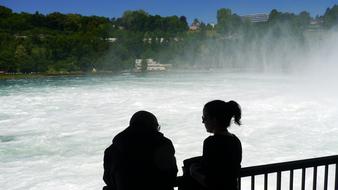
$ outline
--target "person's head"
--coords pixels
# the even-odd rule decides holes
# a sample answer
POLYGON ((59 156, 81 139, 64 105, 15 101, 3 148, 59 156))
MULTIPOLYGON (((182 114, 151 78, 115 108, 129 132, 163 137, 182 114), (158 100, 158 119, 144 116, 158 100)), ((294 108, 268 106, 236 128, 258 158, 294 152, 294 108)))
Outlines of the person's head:
POLYGON ((151 113, 146 111, 139 111, 135 113, 134 113, 130 120, 129 125, 131 127, 141 131, 159 131, 159 125, 157 119, 154 114, 151 113))
POLYGON ((214 100, 209 102, 204 106, 203 111, 202 121, 204 124, 206 128, 207 132, 213 132, 217 127, 217 130, 225 130, 230 126, 232 118, 234 118, 234 122, 238 125, 241 125, 240 118, 241 120, 241 109, 238 103, 234 101, 224 102, 226 101, 218 100, 214 100))

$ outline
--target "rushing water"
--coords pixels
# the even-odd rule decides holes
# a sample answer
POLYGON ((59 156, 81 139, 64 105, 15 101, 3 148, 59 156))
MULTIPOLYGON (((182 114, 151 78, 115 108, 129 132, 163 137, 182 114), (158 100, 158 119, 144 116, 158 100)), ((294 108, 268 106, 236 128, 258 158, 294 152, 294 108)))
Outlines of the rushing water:
POLYGON ((338 93, 333 84, 304 76, 276 74, 213 72, 174 72, 170 73, 152 73, 145 75, 132 75, 85 77, 59 77, 24 80, 12 80, 0 81, 0 189, 80 189, 100 189, 102 185, 102 165, 103 151, 111 142, 112 137, 126 127, 132 114, 141 109, 153 112, 158 118, 163 133, 172 140, 176 149, 177 162, 180 168, 184 159, 201 154, 203 139, 208 136, 201 122, 202 107, 207 101, 215 99, 236 100, 241 104, 243 111, 243 126, 229 129, 241 139, 243 147, 243 166, 247 166, 337 154, 338 136, 338 93))

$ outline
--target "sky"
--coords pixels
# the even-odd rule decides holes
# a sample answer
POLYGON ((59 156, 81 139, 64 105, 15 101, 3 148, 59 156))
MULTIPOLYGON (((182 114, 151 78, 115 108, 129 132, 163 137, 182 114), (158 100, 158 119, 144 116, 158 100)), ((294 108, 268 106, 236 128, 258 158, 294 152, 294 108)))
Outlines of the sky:
POLYGON ((235 13, 239 15, 245 15, 259 13, 269 13, 273 8, 283 12, 287 12, 298 13, 304 10, 310 12, 311 16, 323 15, 326 9, 336 4, 338 5, 338 0, 94 0, 12 0, 0 0, 0 5, 2 5, 10 8, 16 12, 26 12, 33 13, 38 10, 40 13, 47 14, 52 12, 71 13, 76 13, 89 16, 92 15, 103 16, 111 18, 121 17, 124 11, 129 10, 137 10, 142 9, 153 15, 170 16, 174 15, 181 16, 186 16, 190 23, 196 18, 207 23, 216 23, 216 13, 219 8, 230 8, 235 13))

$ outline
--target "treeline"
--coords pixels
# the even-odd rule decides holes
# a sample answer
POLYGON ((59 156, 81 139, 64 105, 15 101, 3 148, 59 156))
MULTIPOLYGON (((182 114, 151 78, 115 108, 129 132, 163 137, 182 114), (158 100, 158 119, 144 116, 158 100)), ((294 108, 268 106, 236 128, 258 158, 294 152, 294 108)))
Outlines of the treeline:
POLYGON ((109 19, 104 17, 90 16, 83 16, 76 14, 62 14, 57 12, 45 15, 36 12, 35 14, 23 13, 15 13, 10 9, 0 5, 0 71, 15 73, 19 72, 23 73, 40 72, 56 73, 63 72, 91 71, 94 68, 98 70, 107 70, 111 71, 132 68, 135 58, 149 56, 159 49, 167 46, 173 38, 181 35, 189 29, 185 17, 167 17, 153 16, 149 15, 143 11, 126 11, 122 17, 117 19, 109 19), (144 37, 151 38, 156 36, 162 38, 162 43, 158 44, 152 43, 144 43, 144 37))
POLYGON ((16 13, 4 6, 0 6, 0 71, 15 73, 28 73, 35 72, 39 73, 82 72, 90 71, 94 68, 100 71, 114 71, 133 68, 136 58, 153 58, 163 63, 171 63, 177 66, 194 66, 202 62, 207 62, 211 65, 222 65, 225 59, 229 65, 237 64, 235 53, 236 48, 250 47, 250 43, 257 43, 257 39, 263 38, 268 31, 276 38, 282 38, 286 35, 285 28, 287 28, 287 35, 292 35, 295 40, 302 41, 304 32, 310 28, 312 21, 316 21, 316 25, 322 29, 329 29, 337 25, 338 19, 338 5, 327 9, 324 15, 316 18, 311 18, 308 12, 301 12, 300 14, 284 13, 274 10, 270 11, 268 22, 253 23, 248 18, 244 18, 232 13, 230 9, 218 9, 217 14, 217 22, 214 26, 195 19, 193 24, 197 28, 190 30, 185 16, 162 17, 158 15, 150 15, 142 10, 136 11, 127 11, 119 18, 109 18, 94 16, 82 16, 78 14, 62 14, 57 12, 45 15, 38 12, 33 14, 25 13, 16 13))

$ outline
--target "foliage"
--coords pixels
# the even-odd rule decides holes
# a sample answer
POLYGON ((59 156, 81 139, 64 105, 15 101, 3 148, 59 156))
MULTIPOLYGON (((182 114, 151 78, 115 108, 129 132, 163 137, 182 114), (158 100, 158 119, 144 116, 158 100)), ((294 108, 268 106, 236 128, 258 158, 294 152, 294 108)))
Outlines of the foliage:
POLYGON ((163 41, 179 35, 188 29, 186 18, 174 16, 168 17, 152 16, 143 11, 126 11, 122 17, 117 19, 109 19, 104 17, 92 16, 82 16, 78 14, 64 14, 56 12, 45 15, 35 12, 34 14, 22 13, 13 13, 11 9, 1 6, 0 7, 0 71, 15 73, 48 72, 52 73, 59 72, 72 72, 81 71, 83 72, 90 71, 94 68, 101 70, 110 70, 112 71, 131 68, 135 58, 153 56, 162 48, 167 45, 163 41), (156 37, 162 39, 161 42, 149 43, 144 42, 145 37, 152 38, 156 37), (116 41, 109 41, 112 39, 116 39, 116 41))
MULTIPOLYGON (((25 13, 16 13, 4 6, 0 6, 0 71, 12 73, 60 73, 85 72, 90 71, 94 68, 100 71, 115 71, 133 68, 135 59, 143 59, 152 58, 164 63, 171 63, 175 65, 184 67, 188 64, 195 67, 201 62, 210 62, 219 67, 221 59, 226 60, 228 65, 234 65, 238 57, 234 56, 234 51, 249 49, 252 44, 263 43, 254 39, 264 39, 267 34, 271 34, 277 39, 283 40, 287 36, 292 36, 292 41, 302 41, 303 35, 308 28, 312 19, 309 13, 304 11, 298 14, 285 13, 274 10, 270 12, 268 21, 261 23, 253 23, 233 13, 230 9, 222 8, 217 11, 217 22, 216 26, 195 19, 192 25, 197 26, 198 30, 190 30, 185 16, 176 16, 162 17, 158 15, 151 15, 142 10, 127 11, 119 18, 109 18, 94 16, 84 16, 77 14, 64 14, 56 12, 45 15, 38 12, 33 14, 25 13)), ((336 5, 331 8, 328 8, 323 16, 316 18, 321 28, 331 28, 338 24, 338 6, 336 5)))
POLYGON ((338 23, 338 5, 335 5, 331 8, 327 8, 326 12, 325 13, 322 18, 324 22, 324 26, 327 28, 330 28, 337 25, 338 23))

